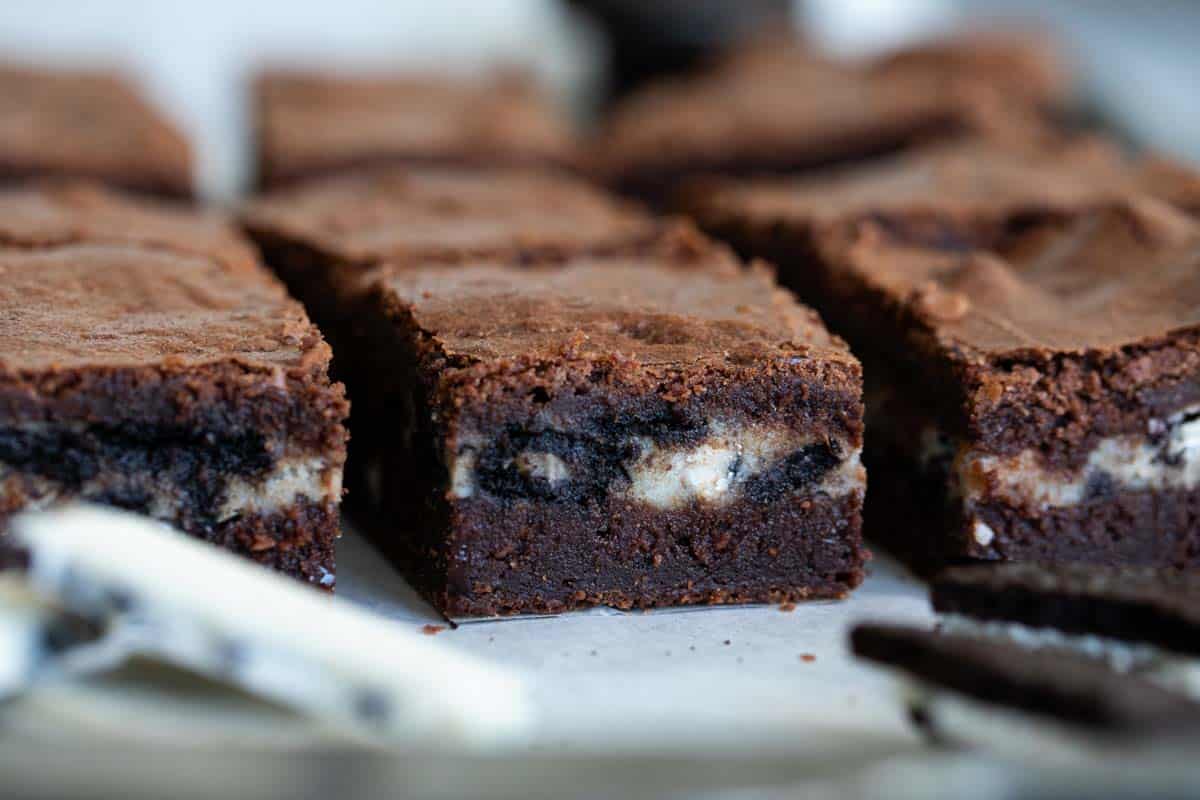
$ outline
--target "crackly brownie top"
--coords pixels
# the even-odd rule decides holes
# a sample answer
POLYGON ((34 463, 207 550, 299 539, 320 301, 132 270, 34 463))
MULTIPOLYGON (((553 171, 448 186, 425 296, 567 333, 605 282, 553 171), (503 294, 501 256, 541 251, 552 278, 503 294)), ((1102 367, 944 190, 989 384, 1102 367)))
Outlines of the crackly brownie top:
POLYGON ((810 227, 856 219, 939 219, 950 225, 989 225, 995 227, 1029 216, 1071 212, 1141 191, 1188 209, 1200 209, 1200 172, 1162 158, 1129 159, 1103 140, 1089 139, 1054 146, 1026 149, 997 147, 986 142, 976 141, 927 149, 854 168, 831 170, 803 177, 748 180, 714 179, 698 180, 686 188, 680 201, 705 223, 740 226, 745 231, 770 229, 776 226, 810 227))
POLYGON ((230 226, 214 218, 175 210, 163 210, 101 189, 74 186, 32 187, 0 193, 0 373, 25 373, 83 368, 159 365, 169 369, 217 362, 238 363, 254 368, 294 368, 307 373, 329 361, 328 349, 302 309, 261 266, 230 226))
POLYGON ((1148 197, 1138 196, 1070 214, 1024 220, 998 232, 946 227, 940 219, 898 225, 885 218, 837 226, 818 237, 823 259, 837 272, 879 292, 923 329, 931 333, 943 353, 961 361, 1051 356, 1057 353, 1103 354, 1131 346, 1151 346, 1176 333, 1196 332, 1200 317, 1200 223, 1172 207, 1148 197))
POLYGON ((486 80, 454 79, 429 75, 358 75, 273 71, 262 76, 258 82, 261 146, 267 172, 283 176, 385 158, 479 162, 566 161, 572 143, 568 126, 531 82, 513 74, 486 80))
POLYGON ((23 174, 85 174, 131 184, 147 184, 172 194, 185 195, 191 194, 191 154, 183 135, 156 112, 127 80, 115 74, 102 71, 37 69, 13 65, 0 65, 0 168, 23 174))
POLYGON ((827 332, 817 315, 775 285, 767 268, 756 264, 744 269, 724 250, 715 247, 672 258, 636 256, 616 259, 577 258, 557 268, 525 268, 493 263, 477 263, 453 268, 424 268, 382 272, 381 286, 394 303, 412 315, 415 324, 435 338, 442 353, 456 363, 468 363, 520 357, 552 362, 568 349, 577 355, 624 356, 644 365, 684 365, 733 359, 744 363, 779 355, 855 362, 844 343, 827 332))
POLYGON ((574 178, 527 169, 468 170, 426 167, 380 170, 327 179, 272 193, 248 204, 243 219, 252 230, 312 247, 342 262, 367 265, 381 262, 450 261, 475 257, 510 257, 526 259, 623 250, 657 237, 661 224, 634 208, 574 178))
POLYGON ((899 145, 977 133, 1015 142, 1040 139, 1045 131, 1015 104, 983 83, 946 71, 919 69, 884 70, 867 65, 833 63, 800 47, 744 56, 700 77, 673 78, 658 82, 633 95, 614 111, 596 147, 597 170, 616 179, 637 170, 667 170, 752 172, 779 163, 799 162, 798 154, 808 152, 814 164, 844 152, 870 154, 899 145))

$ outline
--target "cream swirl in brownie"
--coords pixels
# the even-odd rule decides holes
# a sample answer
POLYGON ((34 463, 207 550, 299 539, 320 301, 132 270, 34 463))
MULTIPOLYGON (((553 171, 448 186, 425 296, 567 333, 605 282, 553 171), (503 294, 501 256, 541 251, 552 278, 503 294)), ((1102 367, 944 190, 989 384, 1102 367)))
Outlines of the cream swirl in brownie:
POLYGON ((163 209, 83 186, 26 189, 0 194, 0 208, 10 210, 0 228, 0 432, 0 515, 76 498, 133 509, 164 520, 192 534, 220 542, 314 582, 331 585, 345 435, 346 404, 341 387, 327 379, 329 350, 302 310, 258 264, 250 247, 219 219, 163 209))
POLYGON ((392 400, 371 408, 394 408, 395 432, 377 448, 379 504, 389 518, 424 518, 421 536, 391 537, 391 545, 438 604, 457 614, 552 610, 599 602, 627 606, 839 596, 861 581, 863 558, 858 530, 866 474, 858 461, 862 440, 859 365, 842 342, 826 333, 817 316, 776 287, 762 265, 744 269, 723 251, 708 245, 667 255, 569 259, 557 268, 471 263, 449 268, 383 269, 367 278, 359 318, 378 318, 371 339, 398 365, 364 377, 392 400))

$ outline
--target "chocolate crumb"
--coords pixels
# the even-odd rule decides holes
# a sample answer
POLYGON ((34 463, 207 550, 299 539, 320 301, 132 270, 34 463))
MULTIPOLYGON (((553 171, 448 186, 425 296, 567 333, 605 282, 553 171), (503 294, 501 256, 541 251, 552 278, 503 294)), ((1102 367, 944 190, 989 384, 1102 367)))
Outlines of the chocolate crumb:
POLYGON ((427 624, 422 627, 422 633, 432 636, 437 634, 446 629, 446 626, 442 625, 427 624))
POLYGON ((727 646, 731 644, 731 640, 729 640, 727 639, 723 641, 723 644, 727 646))
POLYGON ((800 655, 800 660, 806 663, 811 663, 816 660, 816 656, 811 653, 804 653, 800 655))

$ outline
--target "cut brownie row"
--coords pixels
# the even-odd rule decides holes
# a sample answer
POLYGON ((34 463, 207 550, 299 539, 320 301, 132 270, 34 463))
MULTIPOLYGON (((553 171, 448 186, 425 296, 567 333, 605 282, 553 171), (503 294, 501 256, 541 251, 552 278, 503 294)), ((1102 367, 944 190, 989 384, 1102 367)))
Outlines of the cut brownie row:
POLYGON ((762 173, 782 173, 882 156, 936 142, 982 137, 1014 144, 1028 144, 1053 136, 1042 109, 1063 104, 1067 79, 1054 63, 1053 52, 1032 40, 996 35, 932 42, 864 64, 835 61, 801 46, 775 43, 748 49, 700 76, 666 80, 635 93, 613 111, 593 149, 595 171, 608 184, 658 205, 668 202, 680 179, 706 174, 745 176, 762 173))
POLYGON ((131 190, 172 198, 192 198, 193 190, 191 150, 182 134, 152 106, 126 78, 103 71, 49 69, 0 65, 0 181, 8 182, 45 177, 89 178, 131 190))
POLYGON ((78 499, 139 511, 315 584, 332 588, 347 409, 342 387, 326 377, 331 352, 302 309, 258 263, 252 248, 222 219, 167 209, 78 184, 7 191, 0 195, 0 497, 0 520, 17 511, 78 499))
POLYGON ((867 363, 868 424, 872 431, 867 465, 878 477, 867 514, 872 534, 923 568, 963 557, 1176 565, 1200 564, 1200 454, 1196 450, 1196 418, 1200 411, 1200 224, 1173 207, 1138 192, 1145 187, 1186 206, 1194 201, 1200 179, 1179 168, 1173 184, 1146 181, 1162 167, 1128 162, 1092 149, 1042 157, 966 149, 909 159, 867 170, 804 181, 704 185, 689 196, 700 221, 735 242, 739 249, 776 260, 785 279, 815 302, 867 363))
POLYGON ((733 257, 689 231, 670 228, 567 178, 508 171, 477 172, 409 170, 309 185, 252 203, 244 218, 272 262, 311 304, 339 345, 339 363, 356 399, 353 475, 358 507, 369 505, 375 539, 441 609, 457 615, 550 611, 601 603, 623 607, 841 596, 863 577, 860 367, 854 357, 760 268, 744 271, 733 257))

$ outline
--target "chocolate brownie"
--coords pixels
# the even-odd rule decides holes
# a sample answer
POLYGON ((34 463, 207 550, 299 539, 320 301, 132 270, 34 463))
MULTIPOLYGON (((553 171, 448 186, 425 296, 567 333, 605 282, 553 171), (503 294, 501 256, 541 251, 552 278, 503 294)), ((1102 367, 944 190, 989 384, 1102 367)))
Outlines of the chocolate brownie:
POLYGON ((267 262, 307 306, 325 332, 336 337, 343 326, 337 322, 339 289, 378 264, 454 263, 477 258, 493 258, 531 263, 562 260, 570 255, 636 252, 654 244, 669 226, 573 177, 524 168, 473 169, 432 167, 396 167, 315 181, 266 194, 245 206, 242 221, 263 252, 267 262))
POLYGON ((9 182, 42 177, 90 178, 132 190, 170 198, 189 198, 194 194, 190 146, 178 129, 147 101, 130 81, 119 75, 98 70, 69 70, 0 65, 0 181, 9 182))
POLYGON ((873 61, 872 69, 884 72, 911 71, 967 76, 1016 96, 1026 97, 1035 107, 1054 113, 1070 105, 1073 86, 1073 74, 1054 40, 1039 31, 996 28, 962 30, 916 43, 885 54, 873 61))
POLYGON ((557 611, 598 603, 624 608, 699 603, 768 602, 843 596, 864 578, 859 516, 865 477, 857 457, 862 443, 860 367, 843 343, 827 333, 814 313, 796 303, 760 265, 744 270, 729 253, 706 242, 674 240, 640 256, 577 256, 552 266, 494 262, 382 269, 365 277, 352 313, 363 329, 350 390, 357 389, 355 430, 369 498, 388 528, 376 530, 377 542, 440 609, 457 616, 557 611))
POLYGON ((937 611, 966 617, 976 621, 1013 623, 1070 634, 1094 635, 1127 642, 1143 643, 1186 655, 1200 656, 1200 574, 1175 570, 1071 564, 1000 563, 955 567, 940 574, 932 585, 932 601, 937 611))
POLYGON ((1138 191, 1143 173, 1139 163, 1110 162, 1091 149, 1084 154, 1058 153, 1060 170, 1047 158, 956 152, 898 162, 879 169, 802 181, 705 187, 690 198, 703 225, 730 238, 738 249, 776 261, 784 281, 799 289, 851 343, 866 363, 868 422, 873 432, 866 465, 878 477, 867 514, 868 532, 924 571, 963 558, 1183 566, 1200 564, 1200 504, 1194 419, 1200 412, 1200 283, 1196 279, 1200 227, 1195 219, 1138 191))
POLYGON ((983 136, 1014 144, 1040 141, 1049 135, 1040 114, 1026 100, 980 80, 972 71, 904 68, 886 69, 878 65, 835 63, 798 47, 747 53, 700 77, 663 81, 634 94, 615 109, 593 146, 592 165, 598 176, 609 184, 659 205, 668 200, 678 180, 700 174, 740 175, 787 172, 880 156, 935 142, 983 136))
POLYGON ((82 184, 17 188, 0 192, 0 505, 0 520, 18 511, 78 499, 142 512, 289 574, 329 588, 333 585, 347 407, 342 387, 327 378, 330 350, 301 308, 260 265, 252 248, 224 219, 163 207, 82 184))
MULTIPOLYGON (((952 635, 899 626, 860 625, 851 632, 851 645, 856 655, 902 671, 935 689, 948 690, 967 700, 984 703, 981 727, 991 727, 990 733, 1016 733, 1003 727, 999 711, 1026 712, 1044 721, 1063 722, 1077 733, 1091 732, 1137 742, 1167 736, 1200 734, 1200 703, 1136 677, 1121 674, 1108 668, 1103 662, 1070 651, 1049 649, 1027 650, 1012 643, 962 635, 952 635)), ((918 701, 915 711, 920 721, 936 734, 944 734, 937 704, 918 701)), ((1050 732, 1032 727, 1026 732, 1032 736, 1050 732)), ((960 722, 966 715, 955 714, 960 722)))
POLYGON ((419 75, 387 74, 361 75, 274 71, 262 75, 256 83, 255 112, 257 120, 258 178, 260 186, 267 188, 318 175, 398 163, 438 163, 464 165, 529 164, 566 165, 574 158, 570 126, 531 82, 513 74, 479 81, 419 75))

